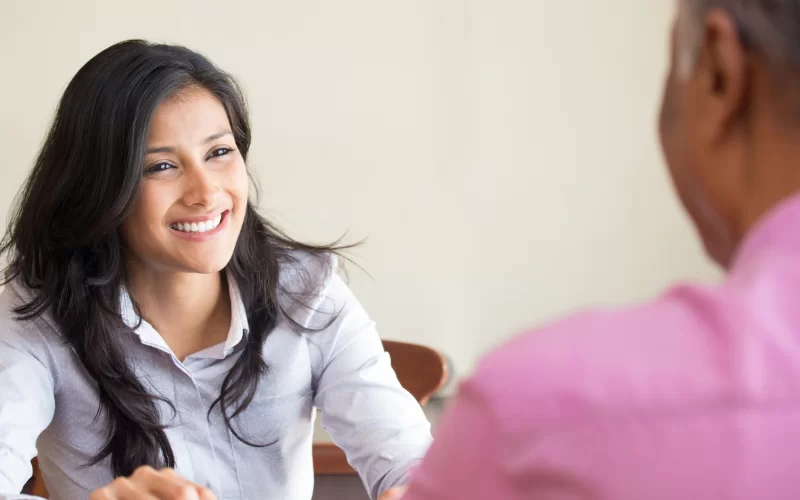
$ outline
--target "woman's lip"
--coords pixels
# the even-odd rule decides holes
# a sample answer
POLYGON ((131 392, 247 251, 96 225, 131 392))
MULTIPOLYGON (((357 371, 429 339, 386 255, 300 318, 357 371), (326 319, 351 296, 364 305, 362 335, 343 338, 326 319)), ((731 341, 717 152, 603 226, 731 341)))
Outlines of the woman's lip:
POLYGON ((216 217, 225 215, 231 210, 225 210, 211 213, 207 215, 195 216, 189 216, 173 221, 169 223, 170 225, 174 224, 183 223, 194 223, 205 222, 211 220, 213 221, 216 217))
POLYGON ((218 226, 211 230, 203 232, 188 232, 180 231, 171 227, 169 229, 174 235, 185 240, 196 242, 204 242, 214 238, 223 230, 227 227, 229 211, 224 211, 221 215, 221 220, 218 226))

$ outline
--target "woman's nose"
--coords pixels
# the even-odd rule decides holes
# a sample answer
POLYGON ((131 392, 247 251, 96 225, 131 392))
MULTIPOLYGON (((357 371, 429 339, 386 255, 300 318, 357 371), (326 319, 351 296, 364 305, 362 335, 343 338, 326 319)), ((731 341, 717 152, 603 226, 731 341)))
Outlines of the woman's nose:
POLYGON ((208 171, 202 163, 197 162, 197 164, 187 165, 185 172, 186 183, 183 197, 185 205, 199 205, 209 207, 214 206, 220 189, 212 173, 208 171))

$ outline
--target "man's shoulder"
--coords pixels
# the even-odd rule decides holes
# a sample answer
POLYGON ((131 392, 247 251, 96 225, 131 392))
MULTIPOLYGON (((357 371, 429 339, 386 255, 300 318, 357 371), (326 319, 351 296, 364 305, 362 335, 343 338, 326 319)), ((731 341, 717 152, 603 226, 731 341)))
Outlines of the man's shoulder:
POLYGON ((727 362, 719 356, 725 351, 718 318, 722 305, 718 288, 679 287, 650 303, 629 308, 586 311, 516 337, 483 359, 469 383, 483 393, 503 421, 530 425, 534 422, 544 425, 594 418, 609 418, 632 413, 660 411, 686 405, 699 404, 728 390, 723 372, 727 362))

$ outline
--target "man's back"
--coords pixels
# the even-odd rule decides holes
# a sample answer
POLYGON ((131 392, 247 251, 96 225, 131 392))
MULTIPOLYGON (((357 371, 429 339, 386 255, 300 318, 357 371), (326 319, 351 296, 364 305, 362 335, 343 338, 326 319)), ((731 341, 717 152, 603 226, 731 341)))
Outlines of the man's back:
POLYGON ((653 303, 632 309, 583 314, 514 340, 484 360, 474 377, 463 384, 460 398, 444 420, 437 439, 406 498, 599 499, 629 500, 706 499, 795 499, 800 495, 800 286, 800 198, 795 198, 773 211, 746 239, 724 284, 715 288, 679 287, 653 303))

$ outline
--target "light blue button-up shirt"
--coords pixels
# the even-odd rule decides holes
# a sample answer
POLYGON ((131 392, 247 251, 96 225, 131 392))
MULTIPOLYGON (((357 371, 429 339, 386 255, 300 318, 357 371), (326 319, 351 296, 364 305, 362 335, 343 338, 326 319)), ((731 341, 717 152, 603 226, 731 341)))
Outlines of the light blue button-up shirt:
MULTIPOLYGON (((208 419, 207 410, 219 394, 222 381, 242 352, 248 333, 247 314, 235 283, 229 282, 233 321, 226 341, 179 361, 152 326, 143 320, 123 341, 136 373, 154 390, 175 403, 176 415, 165 405, 159 407, 176 460, 176 471, 191 481, 210 487, 220 500, 310 499, 313 491, 312 434, 316 408, 321 410, 322 424, 359 473, 372 499, 387 489, 405 482, 410 468, 418 462, 431 442, 430 426, 416 400, 400 386, 372 322, 342 279, 308 257, 300 263, 319 283, 319 293, 311 309, 297 308, 294 317, 306 325, 323 324, 331 311, 340 311, 336 320, 322 331, 298 335, 284 320, 269 334, 262 350, 269 369, 249 407, 233 422, 240 434, 257 443, 277 442, 267 447, 251 447, 237 440, 225 425, 217 405, 208 419)), ((30 461, 38 452, 40 467, 52 500, 87 499, 91 491, 112 481, 109 458, 94 466, 84 467, 106 441, 103 419, 96 419, 99 404, 96 386, 70 348, 62 342, 47 316, 24 322, 14 318, 13 309, 27 292, 13 283, 0 294, 0 500, 29 498, 17 494, 31 475, 30 461)), ((121 313, 128 324, 136 325, 139 320, 128 298, 121 313)), ((303 269, 284 269, 282 277, 289 286, 303 269)))

